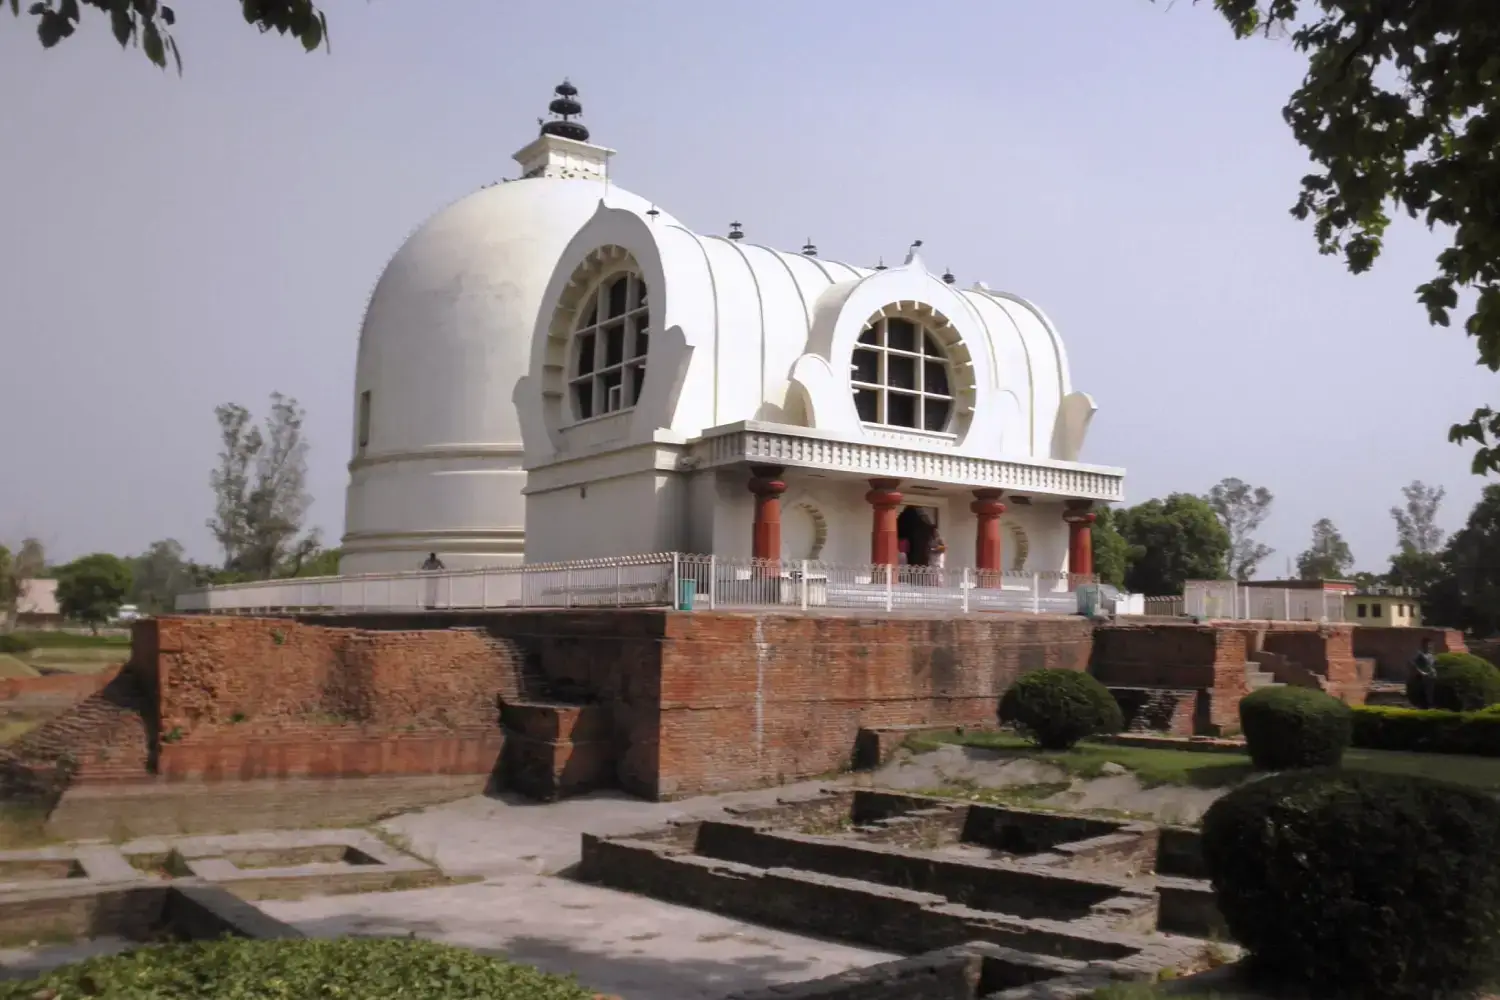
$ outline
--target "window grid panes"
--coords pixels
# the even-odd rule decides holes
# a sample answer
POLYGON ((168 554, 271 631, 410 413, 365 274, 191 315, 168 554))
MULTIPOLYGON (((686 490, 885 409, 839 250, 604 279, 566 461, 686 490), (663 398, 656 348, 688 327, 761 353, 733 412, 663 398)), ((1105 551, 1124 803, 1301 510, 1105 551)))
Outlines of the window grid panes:
POLYGON ((649 305, 646 285, 636 274, 626 273, 612 276, 595 288, 580 306, 581 322, 574 334, 570 386, 576 417, 582 420, 630 408, 637 404, 643 388, 649 342, 649 305))
POLYGON ((863 422, 935 432, 948 430, 954 407, 949 363, 945 352, 931 332, 905 319, 889 318, 880 320, 863 331, 853 354, 851 372, 856 409, 863 422))

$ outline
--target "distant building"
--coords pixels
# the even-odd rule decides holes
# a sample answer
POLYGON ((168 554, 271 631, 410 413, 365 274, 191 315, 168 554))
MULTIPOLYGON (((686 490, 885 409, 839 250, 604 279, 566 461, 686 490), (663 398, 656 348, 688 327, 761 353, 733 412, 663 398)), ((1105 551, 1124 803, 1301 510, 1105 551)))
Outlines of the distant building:
POLYGON ((1279 590, 1320 590, 1326 593, 1354 594, 1358 588, 1352 581, 1336 580, 1313 580, 1291 579, 1282 580, 1244 581, 1239 586, 1246 588, 1261 588, 1279 590))
POLYGON ((55 628, 64 624, 57 598, 57 579, 27 579, 20 581, 20 589, 16 603, 15 624, 17 628, 35 629, 55 628))
POLYGON ((1407 588, 1392 587, 1352 593, 1345 597, 1345 620, 1356 624, 1393 627, 1416 627, 1422 625, 1420 602, 1415 592, 1407 588))

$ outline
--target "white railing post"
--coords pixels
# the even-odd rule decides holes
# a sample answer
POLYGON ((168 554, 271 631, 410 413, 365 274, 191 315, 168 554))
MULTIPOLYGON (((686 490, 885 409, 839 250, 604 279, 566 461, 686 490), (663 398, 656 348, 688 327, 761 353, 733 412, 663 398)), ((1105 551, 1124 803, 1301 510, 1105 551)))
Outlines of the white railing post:
POLYGON ((893 607, 893 596, 894 582, 897 572, 897 566, 892 565, 883 567, 885 575, 886 590, 885 591, 885 609, 888 613, 892 611, 893 607))
POLYGON ((1035 571, 1032 574, 1031 594, 1032 598, 1032 613, 1040 613, 1040 580, 1039 573, 1035 571))
POLYGON ((961 579, 961 605, 964 613, 970 612, 970 586, 969 569, 966 565, 962 570, 961 579))
POLYGON ((809 588, 808 575, 808 560, 802 559, 800 565, 801 569, 800 590, 800 608, 805 611, 808 609, 809 603, 808 586, 809 588))
POLYGON ((618 561, 615 562, 615 607, 622 607, 622 564, 618 561))
POLYGON ((680 563, 680 554, 674 551, 672 555, 672 577, 671 606, 675 609, 680 608, 682 603, 681 598, 682 590, 681 586, 680 563))
POLYGON ((1286 587, 1283 591, 1283 621, 1291 621, 1291 589, 1286 587))
POLYGON ((709 597, 708 604, 711 611, 716 609, 718 576, 717 573, 716 554, 710 554, 708 562, 708 577, 709 597))
POLYGON ((567 566, 564 571, 565 575, 564 596, 564 608, 572 608, 572 571, 571 566, 567 566))

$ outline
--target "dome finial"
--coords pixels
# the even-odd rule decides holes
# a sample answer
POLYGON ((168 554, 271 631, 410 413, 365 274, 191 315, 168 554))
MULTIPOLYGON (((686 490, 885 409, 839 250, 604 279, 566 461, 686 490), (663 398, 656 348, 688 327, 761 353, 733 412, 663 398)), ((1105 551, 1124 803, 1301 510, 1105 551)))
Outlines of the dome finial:
POLYGON ((883 261, 883 255, 873 270, 880 271, 887 269, 887 267, 883 261))
POLYGON ((540 133, 585 142, 589 141, 590 133, 586 126, 575 119, 582 115, 583 108, 577 99, 578 89, 566 79, 554 89, 555 96, 548 107, 554 118, 541 124, 540 133))
POLYGON ((740 222, 736 221, 731 223, 728 239, 738 241, 744 239, 744 233, 740 222))
POLYGON ((802 249, 802 254, 808 256, 816 256, 818 252, 817 248, 809 237, 802 249))
POLYGON ((945 284, 952 285, 956 283, 956 277, 951 271, 951 269, 945 269, 944 273, 941 277, 941 279, 945 284))

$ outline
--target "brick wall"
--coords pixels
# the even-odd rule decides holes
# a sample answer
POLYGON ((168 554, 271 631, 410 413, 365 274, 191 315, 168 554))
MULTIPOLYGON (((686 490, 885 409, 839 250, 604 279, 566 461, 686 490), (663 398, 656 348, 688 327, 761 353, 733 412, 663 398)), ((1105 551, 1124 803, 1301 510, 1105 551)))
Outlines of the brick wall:
POLYGON ((75 674, 65 673, 34 677, 5 678, 0 680, 0 702, 20 702, 31 704, 65 703, 80 700, 101 690, 112 681, 121 668, 113 667, 95 674, 75 674))
MULTIPOLYGON (((607 706, 616 785, 652 799, 772 784, 849 767, 859 729, 908 725, 994 725, 1000 695, 1020 671, 1048 667, 1085 668, 1092 642, 1090 623, 1074 617, 986 615, 938 617, 776 614, 595 610, 305 618, 308 623, 340 623, 374 629, 465 625, 516 641, 544 681, 550 698, 607 706)), ((598 741, 578 745, 594 755, 598 741)))
POLYGON ((1204 692, 1207 705, 1195 727, 1200 731, 1213 727, 1232 727, 1238 724, 1238 703, 1246 692, 1247 638, 1242 631, 1211 625, 1180 623, 1117 623, 1095 627, 1091 670, 1107 687, 1147 687, 1204 692))
POLYGON ((1453 629, 1437 628, 1362 626, 1355 625, 1353 629, 1353 652, 1354 656, 1371 658, 1376 661, 1376 677, 1383 681, 1404 683, 1408 677, 1411 660, 1419 650, 1423 638, 1431 640, 1433 652, 1467 652, 1468 648, 1461 633, 1453 629))
POLYGON ((1255 623, 1260 630, 1262 649, 1281 655, 1312 672, 1323 680, 1322 688, 1332 695, 1355 705, 1363 704, 1372 678, 1366 669, 1362 669, 1356 659, 1353 643, 1354 625, 1272 621, 1255 623))

